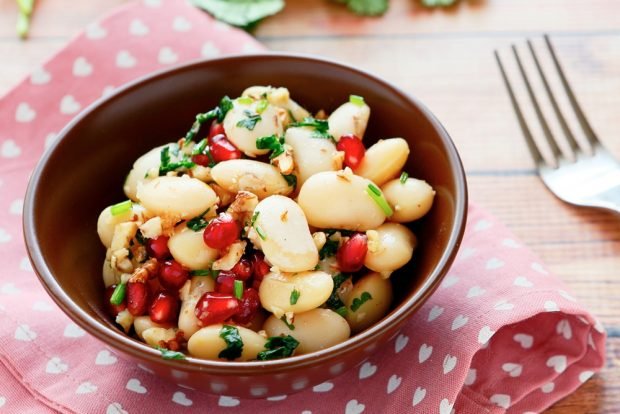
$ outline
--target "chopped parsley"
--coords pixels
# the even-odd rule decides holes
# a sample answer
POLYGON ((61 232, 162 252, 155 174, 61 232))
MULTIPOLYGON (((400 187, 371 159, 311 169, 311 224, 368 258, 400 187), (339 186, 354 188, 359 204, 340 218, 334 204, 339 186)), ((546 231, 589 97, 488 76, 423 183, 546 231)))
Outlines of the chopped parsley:
POLYGON ((110 304, 119 306, 124 300, 126 295, 126 284, 124 283, 119 283, 115 288, 110 298, 110 304))
POLYGON ((348 280, 351 276, 346 274, 340 273, 336 273, 338 274, 333 275, 333 282, 334 286, 332 292, 326 302, 326 306, 331 309, 336 310, 345 307, 344 302, 340 298, 338 294, 338 290, 344 282, 348 280))
POLYGON ((139 244, 144 245, 145 245, 146 241, 146 239, 140 229, 138 229, 135 235, 135 239, 137 240, 139 244))
POLYGON ((294 324, 288 322, 286 315, 284 315, 279 319, 284 322, 284 323, 288 328, 290 330, 295 330, 295 328, 294 324))
POLYGON ((355 312, 365 303, 369 300, 373 299, 372 298, 371 294, 368 292, 364 291, 359 298, 354 298, 350 307, 350 309, 354 312, 355 312))
POLYGON ((339 242, 335 240, 332 239, 328 236, 325 243, 319 252, 319 256, 320 260, 322 260, 328 257, 334 256, 335 255, 337 251, 339 246, 339 242))
POLYGON ((405 184, 409 176, 408 173, 403 171, 400 176, 400 180, 399 178, 401 184, 405 184))
MULTIPOLYGON (((160 156, 160 160, 159 175, 162 176, 166 175, 169 171, 175 171, 178 169, 189 169, 195 166, 195 163, 191 161, 185 153, 180 161, 172 162, 170 154, 170 146, 165 146, 161 151, 160 156)), ((173 148, 173 154, 178 154, 178 147, 173 148)))
POLYGON ((261 137, 256 140, 256 147, 259 149, 268 149, 272 151, 269 158, 272 159, 280 155, 285 152, 284 143, 284 137, 278 138, 276 135, 274 135, 261 137))
POLYGON ((333 141, 333 137, 328 132, 329 128, 328 121, 314 118, 310 117, 306 117, 301 121, 290 124, 291 127, 311 127, 315 129, 312 135, 313 138, 332 139, 333 141))
POLYGON ((243 342, 238 329, 234 326, 227 325, 223 325, 218 336, 225 341, 227 347, 218 354, 218 358, 224 358, 230 360, 238 359, 241 355, 243 350, 243 342))
POLYGON ((128 200, 121 202, 111 206, 111 210, 110 211, 112 216, 115 216, 123 214, 130 211, 132 208, 132 204, 131 200, 128 200))
POLYGON ((220 271, 219 270, 207 269, 197 269, 199 270, 194 270, 190 271, 190 276, 208 276, 214 278, 212 279, 216 279, 219 275, 220 271))
POLYGON ((161 352, 161 356, 163 359, 170 360, 184 360, 187 358, 186 357, 183 353, 175 351, 170 350, 166 348, 160 347, 159 346, 155 348, 161 352))
POLYGON ((336 309, 333 311, 337 313, 344 318, 346 318, 346 317, 348 313, 347 307, 343 305, 343 306, 340 307, 336 309))
POLYGON ((281 174, 287 182, 288 186, 293 187, 293 188, 297 186, 297 176, 293 174, 281 174))
POLYGON ((363 107, 365 104, 364 98, 360 96, 356 95, 350 95, 349 100, 349 102, 359 107, 363 107))
POLYGON ((290 297, 290 303, 291 305, 295 305, 297 303, 300 296, 301 292, 296 289, 295 289, 291 292, 290 297))
POLYGON ((389 217, 393 214, 393 210, 392 210, 380 189, 374 184, 370 183, 367 187, 366 192, 381 209, 386 216, 389 217))
POLYGON ((195 217, 191 219, 187 222, 187 227, 196 232, 200 231, 208 225, 208 221, 204 218, 204 214, 205 215, 209 212, 210 208, 208 208, 208 209, 198 216, 195 217))
POLYGON ((202 125, 207 122, 214 119, 221 123, 224 119, 229 110, 233 108, 233 102, 228 96, 224 96, 217 107, 207 112, 196 115, 195 121, 189 131, 187 132, 185 137, 186 141, 191 141, 195 138, 199 131, 202 125))
POLYGON ((263 361, 283 358, 291 356, 300 343, 293 337, 288 335, 286 336, 269 337, 265 345, 265 351, 258 352, 257 359, 263 361))
POLYGON ((244 115, 245 113, 246 118, 241 120, 237 122, 236 126, 245 128, 249 130, 254 130, 255 127, 258 122, 262 119, 260 115, 256 113, 252 113, 252 112, 248 110, 244 110, 244 115))

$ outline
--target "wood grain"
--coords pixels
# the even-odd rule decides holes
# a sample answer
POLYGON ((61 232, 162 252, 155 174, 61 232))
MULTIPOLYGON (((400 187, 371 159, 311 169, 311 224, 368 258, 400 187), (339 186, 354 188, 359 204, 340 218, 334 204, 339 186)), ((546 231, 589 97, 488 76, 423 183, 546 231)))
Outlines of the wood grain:
MULTIPOLYGON (((361 18, 351 14, 341 6, 325 0, 288 0, 284 12, 262 23, 255 33, 270 49, 319 54, 341 60, 381 75, 424 101, 443 122, 458 147, 467 171, 471 199, 496 215, 556 273, 564 280, 576 297, 597 315, 609 329, 606 369, 571 395, 548 410, 548 414, 611 414, 620 412, 620 300, 620 222, 618 217, 605 212, 571 207, 554 198, 536 176, 493 58, 492 50, 499 50, 514 78, 515 68, 509 52, 510 45, 515 42, 528 62, 523 39, 531 36, 541 52, 540 33, 550 32, 561 60, 578 97, 599 136, 614 154, 620 158, 620 124, 617 119, 620 101, 620 3, 616 0, 497 0, 461 1, 458 6, 445 10, 428 10, 411 0, 392 0, 389 12, 382 19, 361 18)), ((85 25, 127 0, 84 1, 58 0, 37 1, 30 41, 22 42, 14 38, 15 4, 14 0, 0 0, 0 95, 63 45, 85 25)), ((542 54, 544 67, 552 74, 548 59, 542 54)), ((557 80, 552 78, 552 87, 559 92, 557 80)), ((545 101, 543 111, 552 119, 545 101)), ((532 110, 526 110, 527 119, 532 120, 532 110)), ((552 122, 552 131, 559 133, 558 126, 552 122)), ((560 105, 566 109, 566 99, 560 99, 560 105)), ((534 84, 540 91, 540 81, 534 84)))

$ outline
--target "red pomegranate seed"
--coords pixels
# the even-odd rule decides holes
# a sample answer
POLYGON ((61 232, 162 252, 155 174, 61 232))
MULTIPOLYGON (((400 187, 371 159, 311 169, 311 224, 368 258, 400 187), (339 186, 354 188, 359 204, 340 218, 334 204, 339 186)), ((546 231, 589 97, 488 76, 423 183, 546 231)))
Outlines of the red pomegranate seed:
POLYGON ((235 265, 231 270, 239 279, 245 281, 249 279, 252 275, 252 265, 248 259, 242 258, 235 265))
POLYGON ((161 265, 159 271, 159 281, 165 288, 173 290, 178 290, 184 285, 187 280, 189 276, 189 272, 179 263, 174 260, 165 260, 161 265))
POLYGON ((109 302, 115 289, 117 285, 113 285, 106 288, 104 295, 104 304, 108 312, 111 316, 115 318, 119 313, 126 309, 126 297, 120 305, 115 305, 109 302))
POLYGON ((170 251, 168 248, 168 236, 160 236, 154 239, 149 239, 146 244, 146 250, 150 256, 155 258, 158 260, 162 260, 167 259, 170 255, 170 251))
POLYGON ((126 297, 127 301, 127 308, 133 316, 140 316, 146 314, 148 309, 150 294, 148 286, 144 283, 136 282, 128 282, 127 285, 126 297))
POLYGON ((220 250, 226 248, 238 239, 240 235, 240 228, 229 213, 221 213, 218 217, 212 220, 205 229, 203 235, 203 239, 206 245, 214 249, 220 250))
POLYGON ((156 323, 170 323, 175 322, 178 316, 178 310, 179 306, 177 297, 167 292, 160 292, 155 298, 152 303, 149 310, 149 315, 151 320, 156 323))
POLYGON ((347 240, 338 250, 336 257, 341 272, 354 272, 360 270, 364 263, 367 252, 367 235, 360 233, 356 233, 347 240))
POLYGON ((250 323, 257 313, 261 306, 259 295, 256 289, 248 288, 243 291, 243 296, 240 302, 240 309, 238 313, 233 316, 233 321, 237 323, 242 325, 246 325, 250 323))
POLYGON ((192 156, 192 162, 193 162, 204 167, 208 167, 211 163, 211 160, 208 155, 204 154, 198 154, 192 156))
POLYGON ((222 322, 230 318, 238 312, 240 307, 239 302, 236 298, 229 294, 225 294, 212 292, 208 292, 203 294, 197 303, 195 310, 195 314, 202 326, 206 326, 222 322))
POLYGON ((224 129, 223 124, 216 122, 218 121, 213 121, 213 122, 210 127, 209 136, 208 138, 209 144, 213 144, 213 138, 218 135, 226 135, 224 129))
POLYGON ((215 162, 220 162, 235 159, 240 159, 242 155, 241 151, 232 144, 222 133, 218 135, 214 136, 211 140, 210 148, 211 154, 215 162))
POLYGON ((270 268, 269 264, 265 260, 263 254, 259 252, 255 252, 252 257, 253 275, 255 281, 262 281, 265 275, 266 275, 270 272, 270 268))
POLYGON ((219 293, 233 295, 234 293, 234 283, 237 278, 235 274, 230 271, 221 271, 217 277, 215 287, 215 291, 219 293))
POLYGON ((356 136, 352 134, 348 134, 340 137, 336 147, 338 151, 344 151, 344 165, 353 169, 357 168, 364 157, 366 150, 361 140, 356 136))

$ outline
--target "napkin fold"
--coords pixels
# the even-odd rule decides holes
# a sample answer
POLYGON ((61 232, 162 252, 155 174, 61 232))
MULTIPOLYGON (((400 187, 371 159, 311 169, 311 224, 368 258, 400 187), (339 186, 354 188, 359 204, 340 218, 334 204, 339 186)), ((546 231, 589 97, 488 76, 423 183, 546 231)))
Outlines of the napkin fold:
POLYGON ((149 412, 174 412, 190 407, 208 408, 209 412, 314 413, 433 413, 446 414, 539 412, 573 391, 604 365, 605 332, 600 323, 576 301, 559 279, 548 272, 533 254, 504 227, 482 209, 471 204, 464 242, 454 265, 438 290, 394 339, 359 367, 298 394, 251 400, 209 395, 156 378, 144 368, 122 359, 74 324, 55 306, 38 283, 27 258, 21 232, 23 196, 31 170, 59 130, 81 109, 124 83, 146 73, 195 58, 262 50, 262 46, 246 33, 219 23, 181 0, 146 0, 126 6, 89 26, 52 59, 38 69, 0 100, 0 263, 0 405, 7 412, 104 412, 110 414, 149 412))

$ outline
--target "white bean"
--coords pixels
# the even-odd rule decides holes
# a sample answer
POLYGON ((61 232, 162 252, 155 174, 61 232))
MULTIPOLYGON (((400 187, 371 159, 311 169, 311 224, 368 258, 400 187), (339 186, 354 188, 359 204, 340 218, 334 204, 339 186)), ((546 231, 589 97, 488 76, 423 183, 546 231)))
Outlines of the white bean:
MULTIPOLYGON (((217 356, 221 353, 220 352, 226 349, 227 345, 223 338, 220 337, 220 333, 223 326, 218 324, 204 327, 199 330, 191 336, 188 342, 188 348, 189 354, 195 357, 212 360, 223 360, 217 356)), ((242 341, 243 345, 241 356, 234 361, 246 361, 256 359, 258 353, 265 349, 266 339, 262 336, 251 330, 240 326, 236 326, 242 341)))
POLYGON ((171 217, 177 219, 190 219, 202 213, 209 208, 213 207, 217 200, 215 192, 205 183, 197 179, 186 176, 179 177, 171 176, 162 176, 138 187, 137 197, 148 211, 156 215, 164 217, 171 217))
POLYGON ((276 88, 269 86, 252 86, 243 91, 242 96, 248 96, 256 99, 260 99, 266 95, 269 102, 274 105, 287 110, 293 118, 291 121, 301 121, 302 119, 310 116, 309 112, 302 107, 296 102, 290 98, 290 94, 287 88, 280 87, 276 88))
POLYGON ((259 101, 255 101, 250 104, 239 103, 239 100, 235 100, 232 109, 227 113, 223 123, 227 138, 240 150, 251 157, 267 153, 270 150, 264 149, 258 149, 256 146, 256 140, 261 137, 275 135, 280 136, 283 132, 282 118, 286 119, 286 111, 269 104, 260 115, 258 114, 256 106, 259 101), (261 118, 250 128, 239 124, 247 120, 249 116, 257 116, 261 118))
POLYGON ((333 289, 333 280, 330 275, 322 271, 309 271, 292 275, 288 275, 272 272, 266 275, 261 283, 259 290, 259 296, 263 307, 278 317, 289 312, 298 313, 307 311, 316 308, 325 302, 329 297, 333 289), (295 295, 294 291, 298 292, 296 302, 293 300, 295 295))
POLYGON ((144 208, 138 204, 133 203, 131 209, 123 213, 116 215, 112 215, 111 210, 111 206, 105 208, 99 215, 97 223, 97 231, 103 246, 110 247, 114 233, 116 225, 122 223, 130 221, 135 217, 141 219, 143 214, 144 208))
POLYGON ((228 191, 236 194, 238 191, 245 190, 253 193, 260 199, 276 194, 287 195, 291 193, 293 189, 282 176, 277 168, 272 165, 260 161, 238 159, 221 162, 214 166, 211 171, 212 177, 217 184, 228 191))
POLYGON ((295 329, 291 330, 282 320, 272 315, 266 321, 263 328, 269 336, 283 336, 290 335, 296 339, 299 344, 295 351, 296 355, 305 354, 327 348, 342 342, 350 337, 350 328, 346 320, 335 312, 329 309, 318 308, 294 315, 293 325, 295 329))
POLYGON ((204 242, 203 238, 204 228, 198 231, 194 231, 184 226, 180 226, 168 241, 168 247, 174 259, 186 267, 193 270, 204 269, 209 268, 213 262, 217 259, 218 251, 207 246, 204 242))
POLYGON ((351 328, 352 332, 357 333, 369 327, 383 318, 389 309, 392 299, 392 286, 389 279, 384 279, 379 273, 369 273, 356 282, 345 303, 347 307, 347 313, 346 318, 351 328), (355 301, 362 301, 367 295, 371 297, 359 306, 354 305, 355 301))
POLYGON ((337 142, 341 136, 348 134, 355 134, 359 139, 363 139, 370 114, 370 108, 365 104, 359 106, 353 103, 347 102, 342 105, 332 112, 328 119, 329 128, 329 132, 337 142))
POLYGON ((146 329, 142 332, 142 336, 145 342, 152 347, 161 346, 161 342, 170 340, 175 339, 176 335, 176 330, 172 328, 153 327, 146 329))
POLYGON ((399 179, 395 179, 388 182, 381 188, 388 202, 393 208, 394 214, 390 217, 390 221, 403 223, 416 220, 424 216, 431 208, 434 200, 435 192, 429 184, 422 180, 409 178, 402 184, 399 179))
POLYGON ((153 149, 144 154, 135 161, 132 168, 125 181, 123 189, 128 198, 134 201, 137 201, 137 192, 138 184, 147 182, 158 176, 158 173, 161 161, 161 150, 165 147, 171 145, 175 145, 173 142, 153 149), (148 173, 153 172, 153 174, 148 173))
POLYGON ((311 176, 319 172, 326 171, 336 171, 342 169, 342 158, 339 154, 334 143, 328 139, 313 138, 314 129, 307 127, 292 127, 286 130, 285 138, 285 142, 293 147, 293 158, 298 171, 298 187, 301 187, 304 182, 311 176))
POLYGON ((407 142, 401 138, 389 138, 391 139, 380 140, 369 148, 366 152, 360 164, 355 170, 356 174, 369 179, 379 186, 381 186, 391 179, 399 175, 407 160, 410 151, 407 142))
POLYGON ((386 217, 383 211, 367 193, 368 184, 372 184, 369 180, 350 173, 346 170, 335 172, 321 172, 310 177, 301 188, 297 202, 303 210, 310 225, 315 227, 354 230, 363 231, 377 227, 385 221, 386 217))
POLYGON ((378 236, 378 245, 375 252, 370 249, 366 255, 364 265, 368 268, 377 272, 387 272, 394 271, 402 267, 410 261, 417 243, 416 237, 406 226, 396 223, 385 223, 376 229, 378 236))
POLYGON ((148 329, 153 328, 163 328, 165 329, 170 328, 170 324, 162 324, 156 323, 151 320, 150 316, 139 316, 134 318, 133 323, 134 329, 138 337, 143 339, 143 332, 148 329))
POLYGON ((259 202, 254 211, 255 219, 254 227, 259 235, 256 239, 267 260, 281 271, 286 272, 299 272, 314 269, 318 262, 319 257, 317 248, 312 238, 303 210, 294 201, 287 197, 278 195, 274 195, 266 198, 259 202))
POLYGON ((185 339, 187 340, 196 332, 200 329, 199 321, 195 314, 195 308, 198 301, 203 294, 214 290, 214 281, 211 277, 205 276, 194 276, 191 280, 188 295, 180 297, 182 298, 178 322, 178 328, 183 331, 185 339))

